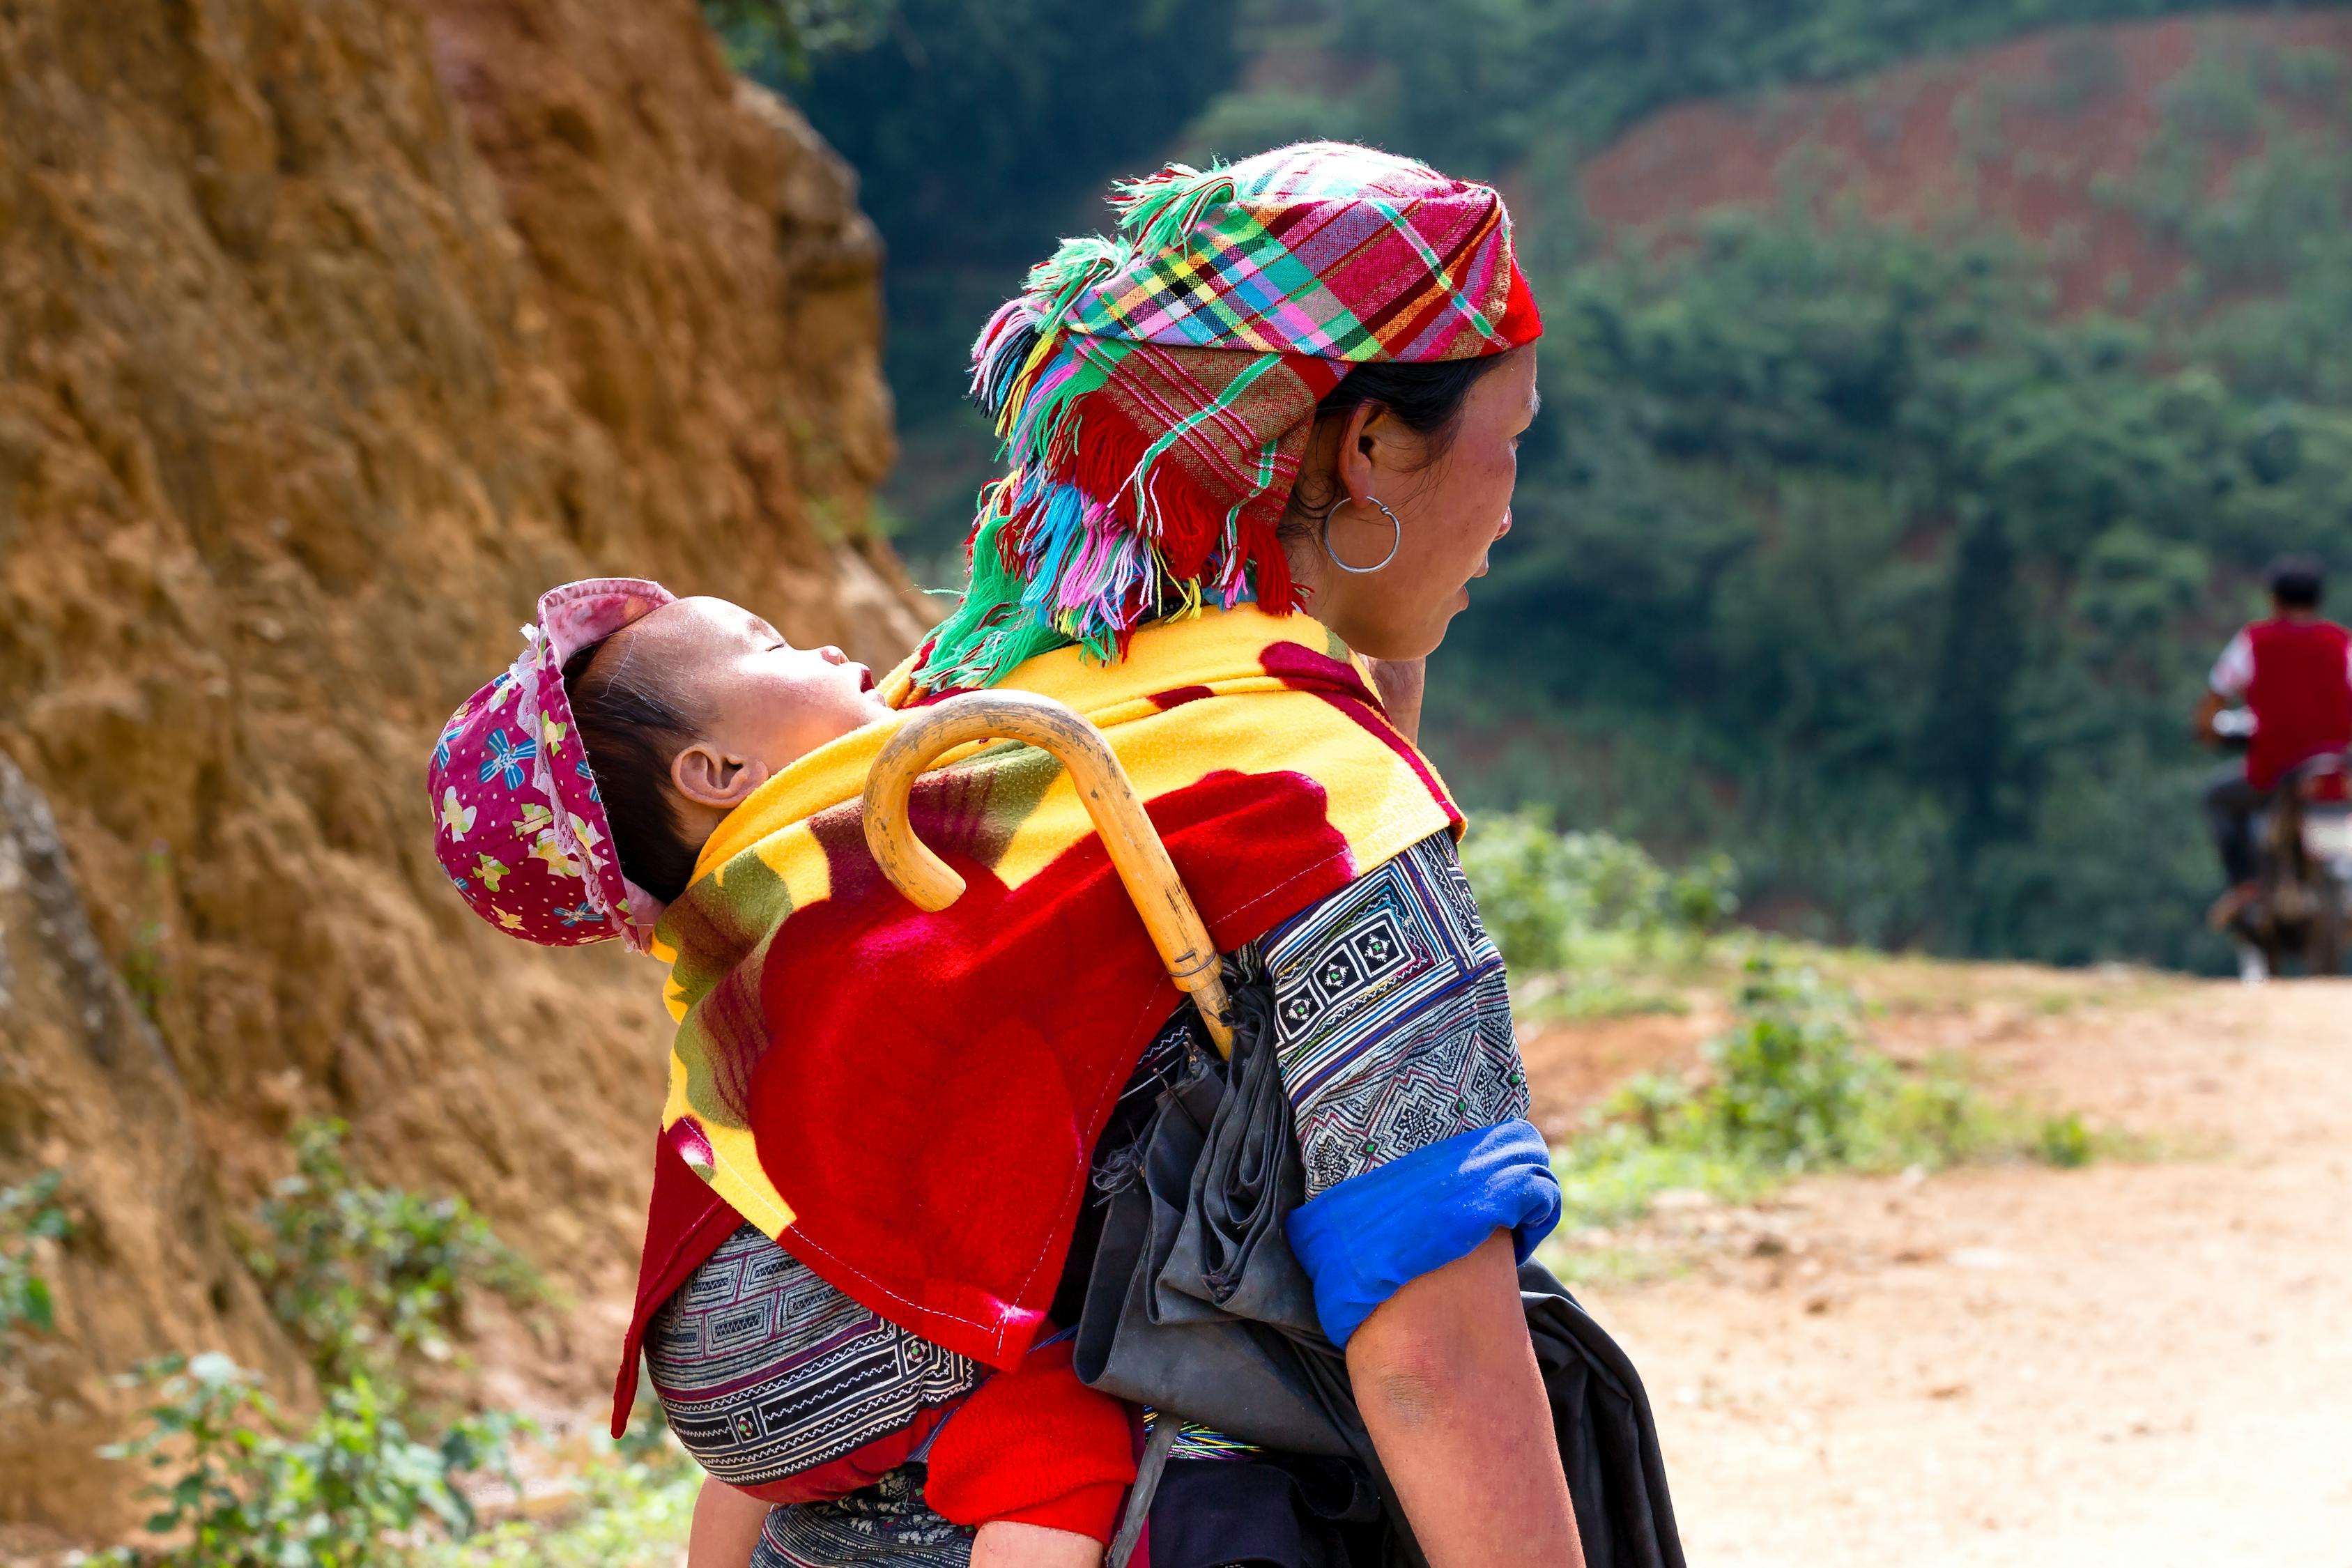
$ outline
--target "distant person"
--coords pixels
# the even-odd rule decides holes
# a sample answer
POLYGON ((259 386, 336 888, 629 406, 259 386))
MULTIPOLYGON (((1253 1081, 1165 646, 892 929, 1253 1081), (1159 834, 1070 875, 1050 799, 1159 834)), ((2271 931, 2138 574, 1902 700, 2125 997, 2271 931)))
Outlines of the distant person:
POLYGON ((2232 762, 2216 774, 2204 795, 2205 804, 2229 886, 2208 917, 2215 928, 2226 930, 2260 894, 2253 823, 2287 775, 2311 758, 2352 747, 2352 631, 2321 616, 2325 568, 2312 554, 2290 554, 2273 562, 2265 574, 2272 599, 2273 616, 2240 629, 2217 659, 2195 721, 2200 736, 2218 743, 2223 739, 2215 723, 2225 707, 2241 703, 2251 710, 2254 727, 2242 763, 2232 762))

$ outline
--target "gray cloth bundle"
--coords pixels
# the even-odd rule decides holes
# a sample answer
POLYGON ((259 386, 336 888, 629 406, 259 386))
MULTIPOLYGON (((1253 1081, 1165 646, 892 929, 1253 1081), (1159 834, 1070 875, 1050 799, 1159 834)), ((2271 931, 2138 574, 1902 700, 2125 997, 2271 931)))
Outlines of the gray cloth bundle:
MULTIPOLYGON (((1285 1220, 1304 1201, 1303 1170, 1274 1044, 1271 991, 1262 982, 1232 986, 1235 1046, 1229 1064, 1196 1045, 1132 1142, 1098 1159, 1095 1182, 1109 1204, 1077 1328, 1075 1363, 1083 1381, 1161 1414, 1145 1471, 1156 1480, 1178 1418, 1197 1422, 1278 1453, 1349 1458, 1361 1467, 1384 1503, 1391 1527, 1384 1563, 1426 1568, 1355 1405, 1343 1353, 1320 1331, 1309 1279, 1288 1245, 1285 1220)), ((1638 1373, 1620 1349, 1549 1271, 1531 1262, 1520 1269, 1521 1292, 1589 1568, 1685 1568, 1652 1415, 1638 1373)), ((1131 1550, 1151 1493, 1141 1479, 1116 1547, 1131 1550)))

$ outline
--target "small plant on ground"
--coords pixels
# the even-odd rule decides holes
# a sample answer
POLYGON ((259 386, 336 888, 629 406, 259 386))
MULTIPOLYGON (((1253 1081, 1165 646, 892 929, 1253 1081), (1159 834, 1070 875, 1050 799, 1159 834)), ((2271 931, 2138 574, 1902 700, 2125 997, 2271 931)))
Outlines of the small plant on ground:
POLYGON ((122 956, 122 984, 130 991, 131 1003, 153 1023, 172 984, 170 958, 165 945, 172 938, 172 924, 166 916, 172 906, 172 847, 158 838, 142 857, 145 888, 142 897, 150 912, 131 937, 131 951, 122 956))
POLYGON ((1824 988, 1811 970, 1786 971, 1769 960, 1752 960, 1746 968, 1737 998, 1735 1026, 1706 1047, 1712 1079, 1691 1101, 1703 1138, 1737 1157, 1792 1170, 1851 1163, 1867 1101, 1885 1089, 1886 1064, 1860 1051, 1852 1025, 1853 998, 1824 988))
POLYGON ((1732 1200, 1754 1196, 1776 1181, 1808 1171, 1929 1169, 1986 1157, 2037 1157, 2057 1165, 2079 1165, 2092 1157, 2093 1141, 2077 1116, 2035 1122, 1988 1101, 1956 1059, 1942 1057, 1915 1067, 1899 1064, 1869 1048, 1856 1030, 1856 1005, 1851 994, 1825 986, 1811 969, 1788 967, 1768 955, 1749 959, 1742 976, 1731 1028, 1706 1046, 1705 1069, 1688 1078, 1653 1072, 1628 1081, 1554 1157, 1570 1225, 1608 1226, 1642 1214, 1655 1194, 1670 1188, 1698 1188, 1732 1200))
POLYGON ((2061 1168, 2078 1168, 2089 1163, 2094 1154, 2093 1138, 2078 1115, 2071 1113, 2063 1116, 2049 1118, 2042 1121, 2037 1139, 2037 1154, 2045 1163, 2061 1168))
POLYGON ((247 1262, 265 1286, 274 1314, 305 1342, 322 1382, 340 1382, 364 1371, 381 1379, 395 1375, 405 1358, 446 1359, 464 1289, 479 1284, 518 1301, 538 1298, 545 1288, 522 1257, 505 1245, 460 1196, 422 1197, 399 1188, 373 1186, 352 1173, 343 1154, 346 1123, 328 1119, 303 1123, 295 1131, 297 1172, 278 1183, 257 1214, 259 1234, 247 1239, 247 1262))
POLYGON ((48 1282, 35 1270, 41 1242, 64 1240, 70 1233, 69 1218, 57 1199, 61 1181, 60 1172, 47 1170, 23 1184, 0 1189, 0 1359, 5 1359, 14 1338, 22 1331, 49 1332, 54 1327, 54 1300, 48 1282))
POLYGON ((1516 977, 1541 984, 1555 975, 1564 983, 1552 992, 1570 1013, 1651 1011, 1672 1005, 1628 990, 1601 970, 1609 957, 1647 959, 1662 935, 1679 938, 1685 960, 1695 959, 1737 910, 1737 868, 1720 853, 1681 869, 1668 870, 1637 844, 1602 833, 1558 831, 1542 810, 1483 815, 1475 822, 1462 847, 1462 865, 1479 900, 1481 915, 1516 977))
POLYGON ((100 1454, 145 1466, 153 1478, 148 1546, 118 1548, 100 1561, 142 1568, 414 1568, 427 1548, 467 1541, 478 1522, 464 1482, 491 1473, 512 1479, 509 1444, 530 1423, 495 1411, 445 1422, 423 1413, 404 1373, 410 1357, 447 1358, 467 1291, 480 1285, 522 1300, 543 1294, 540 1279, 461 1198, 423 1196, 363 1182, 344 1158, 342 1122, 306 1122, 295 1131, 296 1169, 258 1209, 246 1251, 278 1317, 308 1349, 320 1383, 320 1409, 307 1424, 289 1421, 263 1389, 261 1379, 218 1352, 164 1359, 137 1374, 155 1394, 139 1434, 100 1454))
POLYGON ((674 1568, 685 1546, 702 1474, 663 1430, 661 1446, 632 1455, 618 1446, 603 1451, 584 1472, 576 1506, 549 1521, 510 1521, 464 1540, 439 1544, 419 1556, 418 1568, 674 1568))
POLYGON ((457 1422, 433 1445, 415 1440, 386 1393, 362 1373, 327 1390, 325 1406, 309 1427, 291 1431, 254 1375, 218 1352, 156 1362, 142 1373, 155 1393, 145 1432, 100 1451, 102 1457, 144 1463, 158 1478, 145 1491, 157 1505, 143 1526, 157 1546, 116 1548, 99 1562, 148 1568, 401 1568, 428 1539, 464 1539, 478 1522, 461 1479, 504 1468, 509 1441, 520 1424, 509 1415, 488 1415, 457 1422))

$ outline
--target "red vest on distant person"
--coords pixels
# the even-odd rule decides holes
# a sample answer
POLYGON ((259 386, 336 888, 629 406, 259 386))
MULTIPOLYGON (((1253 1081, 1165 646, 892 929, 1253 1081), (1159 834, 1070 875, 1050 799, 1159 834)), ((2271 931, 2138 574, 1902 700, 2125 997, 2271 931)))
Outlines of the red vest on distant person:
POLYGON ((2253 675, 2245 695, 2257 724, 2245 762, 2248 781, 2267 791, 2297 764, 2324 752, 2352 748, 2352 677, 2347 677, 2347 658, 2352 658, 2352 632, 2333 622, 2274 619, 2253 624, 2245 628, 2252 652, 2253 675))

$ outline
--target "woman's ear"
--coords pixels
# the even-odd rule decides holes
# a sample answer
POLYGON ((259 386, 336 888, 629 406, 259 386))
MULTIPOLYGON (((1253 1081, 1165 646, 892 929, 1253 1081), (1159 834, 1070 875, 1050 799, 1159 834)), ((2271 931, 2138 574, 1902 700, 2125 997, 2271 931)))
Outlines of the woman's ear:
POLYGON ((741 804, 768 776, 768 769, 759 762, 732 755, 708 742, 695 742, 678 752, 670 764, 671 785, 688 801, 725 811, 741 804))
POLYGON ((1350 410, 1340 431, 1334 463, 1335 479, 1349 501, 1359 506, 1368 505, 1377 493, 1376 472, 1380 461, 1385 458, 1383 434, 1375 425, 1394 425, 1394 420, 1384 418, 1385 411, 1374 404, 1361 404, 1350 410))

